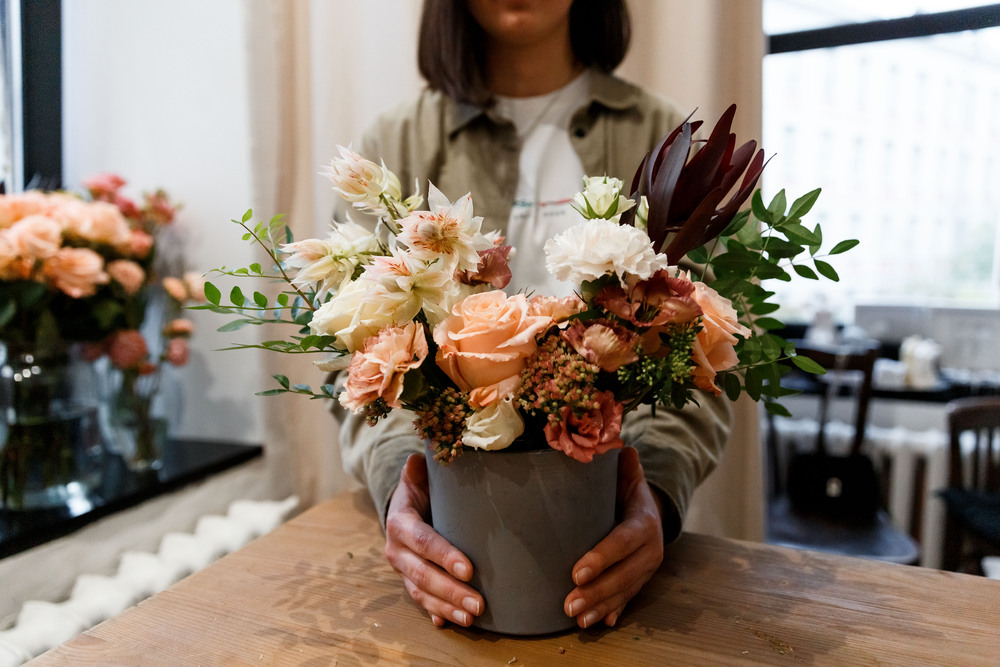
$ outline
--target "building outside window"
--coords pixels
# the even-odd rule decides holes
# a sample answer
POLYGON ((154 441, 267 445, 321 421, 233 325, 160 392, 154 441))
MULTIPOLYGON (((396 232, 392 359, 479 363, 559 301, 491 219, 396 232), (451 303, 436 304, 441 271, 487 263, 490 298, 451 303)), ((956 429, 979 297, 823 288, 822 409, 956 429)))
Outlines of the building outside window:
MULTIPOLYGON (((1000 28, 989 28, 772 53, 764 58, 763 147, 773 158, 762 179, 765 197, 773 196, 776 187, 785 187, 790 200, 820 186, 824 191, 805 223, 820 223, 827 239, 857 238, 862 242, 855 250, 834 259, 841 283, 797 281, 792 285, 770 285, 787 305, 782 314, 787 321, 809 321, 818 309, 832 310, 840 321, 851 322, 856 304, 996 308, 1000 301, 1000 28)), ((764 24, 774 50, 775 36, 807 30, 928 14, 928 18, 983 3, 946 1, 764 0, 764 24)), ((986 9, 985 15, 1000 24, 1000 4, 986 9)))

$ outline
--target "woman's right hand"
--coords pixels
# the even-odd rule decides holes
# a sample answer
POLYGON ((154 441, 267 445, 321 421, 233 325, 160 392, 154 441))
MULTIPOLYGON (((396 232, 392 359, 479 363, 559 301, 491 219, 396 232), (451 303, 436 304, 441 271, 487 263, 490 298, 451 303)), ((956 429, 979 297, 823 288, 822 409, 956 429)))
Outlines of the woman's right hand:
POLYGON ((433 529, 428 523, 430 507, 426 462, 423 456, 414 453, 408 459, 402 471, 400 481, 390 500, 386 518, 386 538, 385 555, 392 567, 399 573, 410 596, 429 613, 434 624, 441 627, 448 621, 467 627, 472 623, 473 617, 482 613, 484 601, 481 595, 466 583, 472 577, 472 565, 468 558, 433 529))

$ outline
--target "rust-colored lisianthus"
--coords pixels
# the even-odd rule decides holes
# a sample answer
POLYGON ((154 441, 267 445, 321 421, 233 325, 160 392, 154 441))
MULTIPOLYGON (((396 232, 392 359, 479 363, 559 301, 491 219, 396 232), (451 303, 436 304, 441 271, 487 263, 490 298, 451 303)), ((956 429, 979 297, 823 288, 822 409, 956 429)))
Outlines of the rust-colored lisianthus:
POLYGON ((472 286, 489 285, 496 289, 503 289, 510 281, 512 274, 508 262, 511 246, 507 245, 496 245, 490 248, 479 252, 480 261, 476 271, 458 271, 455 275, 460 282, 472 286))
POLYGON ((623 407, 614 397, 611 392, 601 392, 598 396, 599 406, 577 417, 569 406, 565 406, 560 410, 559 419, 551 419, 544 429, 546 440, 550 447, 564 452, 573 458, 582 462, 591 462, 594 456, 616 448, 624 447, 624 443, 620 436, 622 423, 623 407))
MULTIPOLYGON (((647 233, 657 251, 666 254, 669 264, 676 264, 690 251, 701 246, 720 235, 752 193, 765 165, 763 150, 757 151, 756 141, 749 141, 737 148, 735 135, 730 130, 737 106, 731 105, 721 117, 710 136, 697 151, 692 154, 693 134, 702 125, 701 121, 685 122, 664 138, 639 166, 632 184, 632 196, 637 202, 644 195, 648 203, 647 233), (723 202, 742 176, 742 181, 727 201, 723 202)), ((621 224, 634 224, 636 208, 622 215, 621 224)))
POLYGON ((658 327, 670 324, 684 324, 692 321, 701 315, 701 309, 693 298, 694 286, 689 280, 671 276, 667 270, 661 268, 647 280, 630 280, 625 287, 615 284, 605 286, 595 298, 595 303, 615 315, 640 327, 658 327))
POLYGON ((608 321, 594 321, 586 323, 576 320, 566 329, 561 334, 577 353, 606 372, 614 372, 624 365, 634 362, 639 358, 635 349, 636 335, 626 328, 608 321))

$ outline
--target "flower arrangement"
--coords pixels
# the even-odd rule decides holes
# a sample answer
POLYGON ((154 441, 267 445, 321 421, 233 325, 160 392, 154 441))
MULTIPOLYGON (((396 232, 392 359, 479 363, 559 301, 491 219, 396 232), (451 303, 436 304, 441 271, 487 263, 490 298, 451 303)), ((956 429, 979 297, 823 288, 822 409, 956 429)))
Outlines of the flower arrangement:
MULTIPOLYGON (((762 279, 791 279, 790 270, 805 278, 838 278, 821 254, 822 232, 800 222, 818 197, 818 189, 795 200, 788 211, 783 190, 766 207, 756 184, 766 162, 753 141, 738 147, 730 130, 735 108, 730 107, 704 142, 692 138, 701 123, 687 121, 666 136, 638 167, 630 192, 616 178, 588 177, 573 202, 582 222, 545 243, 545 262, 551 274, 574 285, 573 297, 504 293, 511 274, 506 261, 512 251, 497 234, 484 231, 469 194, 452 202, 429 183, 426 211, 418 194, 403 200, 398 178, 387 168, 344 148, 325 172, 341 197, 378 220, 373 231, 352 222, 336 223, 328 239, 292 240, 280 217, 251 226, 251 210, 236 223, 245 229, 244 240, 262 245, 275 265, 272 272, 256 264, 220 275, 275 279, 282 285, 273 300, 258 290, 247 296, 235 285, 226 305, 217 286, 206 283, 207 309, 238 317, 222 330, 269 323, 289 323, 297 332, 285 339, 233 346, 296 353, 328 353, 317 365, 324 371, 347 370, 342 392, 326 383, 316 391, 277 374, 280 387, 261 394, 289 392, 336 399, 374 424, 394 408, 413 411, 417 432, 434 444, 437 459, 447 464, 468 447, 494 451, 512 446, 522 434, 543 433, 546 444, 582 461, 621 445, 622 416, 641 404, 682 406, 697 399, 696 391, 767 399, 767 409, 782 414, 780 377, 785 359, 810 372, 822 371, 772 331, 782 326, 762 279), (752 194, 751 210, 739 210, 752 194)), ((846 252, 856 241, 838 243, 828 254, 846 252)))

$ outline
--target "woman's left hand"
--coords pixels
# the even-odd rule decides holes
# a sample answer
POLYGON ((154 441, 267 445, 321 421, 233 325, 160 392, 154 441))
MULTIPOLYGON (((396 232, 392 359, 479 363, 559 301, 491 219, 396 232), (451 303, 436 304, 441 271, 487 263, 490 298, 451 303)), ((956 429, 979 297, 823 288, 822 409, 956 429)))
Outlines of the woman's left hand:
POLYGON ((645 478, 636 449, 627 447, 620 453, 617 490, 619 507, 624 508, 621 520, 605 538, 575 564, 572 575, 576 586, 568 595, 564 603, 565 612, 576 619, 580 628, 587 628, 602 620, 609 626, 615 625, 626 604, 654 574, 663 560, 663 533, 660 508, 645 478))

